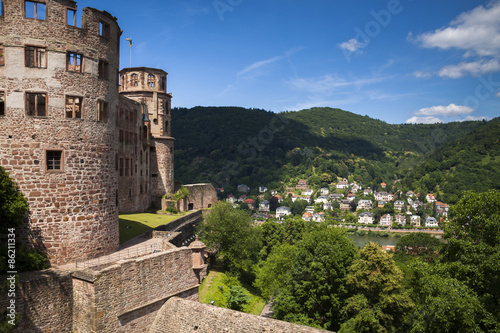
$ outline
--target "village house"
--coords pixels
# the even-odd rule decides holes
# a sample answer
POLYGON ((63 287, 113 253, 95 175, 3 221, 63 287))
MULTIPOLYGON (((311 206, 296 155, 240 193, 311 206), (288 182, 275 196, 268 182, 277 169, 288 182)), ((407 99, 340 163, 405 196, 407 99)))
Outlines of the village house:
POLYGON ((426 195, 426 199, 428 203, 429 202, 431 203, 436 201, 434 194, 430 193, 426 195))
POLYGON ((380 184, 383 189, 385 189, 387 185, 387 184, 383 182, 383 183, 380 184))
POLYGON ((276 209, 276 218, 280 220, 285 216, 287 215, 291 215, 292 213, 291 208, 285 206, 281 206, 276 209))
POLYGON ((308 189, 309 187, 307 183, 307 180, 299 180, 297 185, 296 188, 297 189, 308 189))
POLYGON ((380 201, 380 200, 389 201, 393 201, 394 199, 394 195, 390 193, 386 192, 376 192, 375 195, 375 200, 380 201))
POLYGON ((383 200, 379 200, 381 201, 378 201, 377 207, 379 208, 383 208, 387 202, 388 201, 383 200))
POLYGON ((323 209, 326 210, 333 210, 333 206, 332 202, 325 202, 323 206, 323 209))
POLYGON ((396 211, 400 211, 401 212, 403 208, 405 203, 401 200, 398 200, 394 202, 394 208, 396 211))
POLYGON ((241 195, 238 199, 237 201, 240 202, 244 202, 247 198, 247 196, 245 195, 241 195))
POLYGON ((260 186, 259 189, 259 193, 263 193, 267 192, 268 188, 265 186, 260 186))
POLYGON ((408 191, 407 193, 406 191, 406 196, 409 197, 414 197, 415 195, 416 194, 412 191, 408 191))
POLYGON ((309 212, 305 212, 302 216, 302 219, 305 221, 311 221, 311 220, 313 216, 313 214, 309 212))
POLYGON ((437 201, 436 202, 436 213, 438 214, 446 217, 448 215, 448 211, 450 206, 447 204, 437 201))
POLYGON ((259 211, 265 212, 269 212, 270 210, 270 205, 269 201, 266 200, 259 203, 259 211))
POLYGON ((395 214, 395 219, 394 219, 397 224, 398 222, 398 226, 399 225, 405 226, 406 224, 406 216, 401 214, 397 214, 396 216, 395 214))
POLYGON ((350 210, 351 208, 351 201, 347 200, 346 201, 345 199, 340 201, 340 209, 343 210, 350 210))
POLYGON ((254 208, 255 210, 255 200, 251 199, 247 199, 242 202, 246 203, 248 205, 249 209, 253 210, 254 208))
POLYGON ((330 195, 329 194, 329 188, 321 188, 320 190, 320 194, 324 196, 330 195))
POLYGON ((345 196, 342 194, 338 193, 334 193, 330 195, 330 198, 334 200, 340 200, 345 196))
POLYGON ((368 212, 364 212, 358 215, 358 223, 363 224, 373 224, 374 218, 372 213, 368 212))
POLYGON ((318 213, 314 213, 313 216, 313 221, 316 222, 321 222, 325 221, 325 214, 324 212, 320 212, 318 213))
POLYGON ((419 207, 423 206, 423 203, 417 200, 418 201, 415 201, 411 204, 413 209, 416 210, 418 210, 419 207))
POLYGON ((240 192, 246 193, 249 192, 250 188, 247 185, 241 184, 237 186, 237 191, 240 192))
POLYGON ((357 210, 371 210, 373 206, 373 202, 370 200, 360 200, 358 203, 357 210))
POLYGON ((280 203, 283 201, 283 197, 280 195, 275 195, 275 196, 278 200, 279 204, 280 203))
POLYGON ((362 190, 362 187, 359 185, 354 183, 352 184, 351 185, 351 191, 352 193, 356 193, 361 190, 362 190))
POLYGON ((346 178, 344 178, 336 184, 336 188, 339 189, 347 189, 349 186, 349 184, 346 178))
POLYGON ((363 193, 365 196, 372 195, 373 193, 373 192, 369 187, 368 189, 364 189, 363 192, 363 193))
POLYGON ((392 225, 393 219, 391 215, 390 214, 386 214, 382 216, 380 220, 380 225, 383 226, 390 226, 392 225))
POLYGON ((237 198, 232 194, 231 194, 227 197, 226 201, 232 204, 234 204, 237 200, 237 198))
POLYGON ((303 196, 310 196, 315 192, 311 189, 308 189, 304 191, 300 194, 303 196))
POLYGON ((354 193, 348 193, 347 198, 347 200, 351 201, 351 202, 355 200, 356 198, 356 194, 354 193))
POLYGON ((412 215, 410 218, 410 225, 414 227, 419 227, 421 226, 420 217, 421 216, 416 215, 412 215))
POLYGON ((438 221, 433 217, 427 217, 425 220, 425 227, 439 227, 438 221))
POLYGON ((310 212, 311 214, 314 213, 314 206, 308 206, 305 208, 305 212, 310 212))
POLYGON ((320 196, 315 199, 315 203, 325 203, 329 201, 327 200, 329 200, 327 196, 320 196))
POLYGON ((293 194, 291 200, 292 198, 292 202, 294 202, 298 200, 300 200, 303 198, 299 195, 297 195, 293 194))

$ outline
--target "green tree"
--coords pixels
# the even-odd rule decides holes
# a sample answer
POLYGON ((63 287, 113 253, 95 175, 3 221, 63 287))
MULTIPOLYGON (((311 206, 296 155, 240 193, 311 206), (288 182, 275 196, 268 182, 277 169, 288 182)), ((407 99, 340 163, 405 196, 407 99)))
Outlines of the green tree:
POLYGON ((216 250, 223 263, 225 268, 234 271, 242 269, 248 271, 257 260, 259 251, 261 247, 262 236, 259 228, 252 227, 251 217, 247 211, 238 209, 234 209, 230 203, 221 202, 214 205, 212 209, 205 219, 204 223, 200 224, 202 239, 206 245, 216 250))
POLYGON ((405 314, 415 306, 402 284, 403 274, 394 261, 391 254, 386 253, 378 244, 370 242, 366 244, 360 252, 360 258, 354 261, 349 270, 347 285, 353 296, 347 300, 344 310, 349 319, 342 325, 341 332, 401 332, 405 314))
POLYGON ((431 235, 427 233, 411 233, 404 236, 399 239, 396 244, 396 252, 400 255, 406 255, 406 254, 414 256, 424 257, 427 259, 432 259, 436 257, 436 252, 442 244, 438 239, 431 235))
POLYGON ((321 182, 326 184, 330 184, 332 181, 332 176, 329 174, 323 173, 322 175, 321 173, 320 180, 321 182))
POLYGON ((353 241, 349 239, 343 231, 339 229, 323 226, 319 229, 312 231, 295 244, 295 249, 292 253, 292 260, 293 265, 288 272, 282 274, 283 282, 276 296, 273 310, 276 318, 292 322, 329 329, 337 329, 339 315, 344 302, 347 297, 346 281, 348 268, 358 253, 353 241))
POLYGON ((6 170, 0 166, 0 233, 6 233, 8 228, 14 228, 18 227, 22 224, 23 216, 28 210, 27 201, 14 182, 10 178, 6 170))
POLYGON ((500 318, 500 190, 491 190, 480 194, 470 191, 465 193, 456 205, 452 206, 450 212, 452 219, 444 225, 444 236, 447 242, 442 251, 442 262, 446 271, 453 277, 463 282, 477 293, 488 310, 494 314, 496 318, 500 318))
POLYGON ((230 287, 230 289, 229 294, 227 298, 227 304, 228 308, 234 310, 238 311, 242 311, 245 305, 250 301, 250 297, 247 292, 246 289, 239 285, 234 285, 230 287))

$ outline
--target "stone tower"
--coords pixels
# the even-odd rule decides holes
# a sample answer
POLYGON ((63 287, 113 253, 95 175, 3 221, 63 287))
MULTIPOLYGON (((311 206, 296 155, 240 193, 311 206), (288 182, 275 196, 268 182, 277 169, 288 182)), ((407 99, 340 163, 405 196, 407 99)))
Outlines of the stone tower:
POLYGON ((133 68, 125 68, 120 71, 120 95, 128 98, 147 106, 147 120, 149 123, 151 134, 150 154, 151 164, 151 189, 150 193, 153 200, 162 196, 168 193, 173 193, 174 189, 173 159, 174 139, 171 135, 171 103, 172 95, 167 92, 167 73, 161 69, 157 69, 144 67, 137 67, 133 68))
POLYGON ((0 125, 0 164, 5 167, 27 198, 29 205, 29 219, 17 233, 21 239, 46 251, 52 265, 113 252, 119 245, 117 195, 117 174, 116 170, 117 142, 116 112, 119 102, 118 82, 120 31, 116 18, 106 12, 84 7, 81 28, 76 25, 76 3, 70 0, 1 0, 0 24, 0 125))

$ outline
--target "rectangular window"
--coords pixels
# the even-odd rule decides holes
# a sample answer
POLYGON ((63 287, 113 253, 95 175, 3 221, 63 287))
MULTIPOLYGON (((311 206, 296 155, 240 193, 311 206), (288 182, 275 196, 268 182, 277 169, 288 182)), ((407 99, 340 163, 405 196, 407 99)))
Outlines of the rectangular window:
POLYGON ((2 44, 0 44, 0 66, 4 66, 5 64, 4 52, 4 48, 2 44))
POLYGON ((108 103, 105 101, 100 101, 102 100, 98 101, 97 120, 100 121, 107 121, 108 117, 108 103))
POLYGON ((0 0, 0 16, 3 16, 4 14, 3 6, 3 2, 4 1, 0 0))
POLYGON ((62 155, 63 155, 61 150, 47 150, 46 153, 46 170, 49 171, 58 171, 62 170, 62 155))
POLYGON ((67 69, 68 71, 77 72, 83 72, 83 56, 80 54, 72 52, 68 52, 67 55, 67 69))
POLYGON ((46 60, 46 49, 42 47, 29 46, 25 46, 25 66, 27 67, 38 68, 45 68, 47 67, 46 60))
POLYGON ((108 80, 109 74, 109 64, 107 61, 100 59, 98 65, 98 76, 103 79, 108 80))
POLYGON ((123 158, 120 158, 120 176, 123 176, 124 174, 124 163, 123 158))
POLYGON ((41 20, 45 20, 46 18, 46 7, 45 3, 38 2, 34 1, 25 1, 25 17, 28 18, 36 19, 41 20))
POLYGON ((66 97, 66 101, 65 108, 66 118, 74 118, 81 119, 82 117, 82 98, 77 96, 68 96, 66 97))
POLYGON ((99 24, 99 35, 104 38, 109 40, 110 38, 110 25, 102 21, 100 21, 99 24))
POLYGON ((2 91, 0 91, 0 116, 4 116, 5 114, 5 93, 2 91))
POLYGON ((42 117, 47 116, 47 93, 26 93, 26 112, 28 116, 38 116, 42 117))
POLYGON ((67 25, 74 26, 76 26, 76 10, 68 8, 66 12, 66 17, 67 25))
POLYGON ((124 134, 123 130, 119 130, 119 142, 122 143, 124 142, 124 134))

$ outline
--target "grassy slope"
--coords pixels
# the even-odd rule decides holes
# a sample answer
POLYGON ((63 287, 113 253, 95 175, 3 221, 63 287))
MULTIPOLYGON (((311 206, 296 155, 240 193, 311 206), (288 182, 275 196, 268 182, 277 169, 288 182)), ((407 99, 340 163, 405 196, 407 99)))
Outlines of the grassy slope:
POLYGON ((155 228, 161 225, 167 224, 176 219, 182 215, 159 215, 151 213, 135 213, 133 214, 123 214, 119 215, 119 226, 120 244, 121 244, 133 238, 142 234, 147 231, 155 228))

